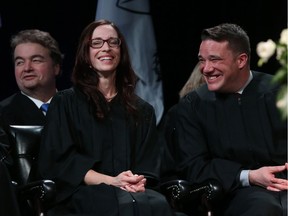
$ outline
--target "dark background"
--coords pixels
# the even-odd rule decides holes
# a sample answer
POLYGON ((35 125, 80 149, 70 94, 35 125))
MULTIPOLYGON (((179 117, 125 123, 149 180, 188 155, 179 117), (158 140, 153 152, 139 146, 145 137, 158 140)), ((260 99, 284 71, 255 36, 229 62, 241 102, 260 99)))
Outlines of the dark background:
MULTIPOLYGON (((187 80, 197 61, 198 48, 200 41, 200 33, 203 28, 210 27, 225 22, 232 22, 238 24, 244 28, 250 37, 252 53, 251 68, 256 70, 260 70, 274 75, 279 66, 276 60, 272 59, 261 68, 257 67, 258 58, 255 51, 258 41, 265 41, 270 38, 275 41, 279 39, 282 29, 287 27, 287 0, 244 0, 240 1, 226 0, 208 0, 204 1, 188 0, 151 0, 150 2, 160 60, 163 84, 165 111, 178 101, 178 92, 187 80)), ((0 29, 0 101, 18 90, 15 80, 10 48, 10 37, 14 34, 21 30, 29 28, 37 28, 49 32, 59 43, 61 50, 65 55, 62 75, 58 81, 58 88, 62 89, 70 87, 70 75, 72 70, 75 52, 80 34, 84 27, 89 23, 95 19, 97 0, 69 1, 54 0, 48 1, 40 1, 32 0, 16 2, 5 0, 0 1, 0 10, 2 27, 0 29)))

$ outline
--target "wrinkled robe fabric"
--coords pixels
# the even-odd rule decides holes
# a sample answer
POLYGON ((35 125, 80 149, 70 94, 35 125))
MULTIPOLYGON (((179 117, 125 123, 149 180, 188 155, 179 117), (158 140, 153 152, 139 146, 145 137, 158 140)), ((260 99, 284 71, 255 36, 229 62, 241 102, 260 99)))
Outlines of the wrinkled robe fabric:
POLYGON ((16 195, 15 190, 15 189, 11 183, 11 179, 9 173, 5 164, 3 161, 0 161, 0 183, 1 187, 0 200, 1 205, 0 210, 0 215, 18 216, 22 215, 20 212, 16 195))
MULTIPOLYGON (((287 120, 281 119, 279 110, 276 105, 276 100, 279 88, 272 83, 272 76, 268 74, 252 71, 253 75, 253 79, 246 87, 241 95, 237 94, 225 94, 210 92, 205 85, 190 93, 178 104, 171 110, 170 117, 174 122, 176 132, 175 134, 177 142, 174 151, 177 167, 176 169, 181 178, 186 179, 193 183, 200 183, 210 178, 219 180, 226 194, 231 195, 230 200, 235 196, 234 205, 230 205, 229 211, 240 215, 240 212, 246 210, 245 205, 251 206, 251 203, 242 204, 247 200, 248 203, 256 197, 259 201, 265 196, 285 211, 287 204, 283 204, 287 198, 287 191, 277 193, 258 187, 244 187, 240 186, 240 174, 241 170, 257 169, 264 166, 271 166, 284 165, 287 160, 287 120)), ((250 208, 252 213, 247 212, 242 215, 269 215, 269 213, 262 213, 268 210, 264 204, 261 208, 255 204, 255 209, 250 208)), ((287 179, 287 171, 274 174, 280 178, 287 179)))
POLYGON ((179 152, 181 160, 179 164, 181 170, 185 177, 194 182, 198 182, 208 178, 217 178, 223 185, 226 190, 233 190, 233 184, 240 169, 256 169, 263 166, 268 166, 283 165, 287 159, 287 121, 280 118, 280 113, 276 105, 276 96, 278 92, 278 88, 271 84, 271 75, 261 73, 253 72, 253 79, 244 90, 242 95, 232 94, 216 94, 208 90, 206 84, 197 91, 193 91, 179 103, 173 113, 177 116, 176 121, 177 139, 179 146, 179 152))
POLYGON ((43 125, 45 122, 45 116, 42 112, 30 98, 20 92, 18 92, 14 94, 5 99, 0 102, 0 110, 2 115, 1 118, 3 119, 3 123, 9 126, 10 125, 43 125))
POLYGON ((111 110, 108 118, 101 121, 95 119, 84 95, 76 87, 56 93, 50 105, 47 115, 47 123, 44 128, 39 158, 39 172, 42 178, 51 179, 56 182, 57 190, 57 194, 54 207, 49 211, 49 215, 95 215, 104 216, 121 215, 125 216, 134 215, 144 216, 155 215, 171 215, 170 207, 163 196, 157 192, 148 189, 142 193, 129 193, 116 187, 103 184, 86 186, 83 181, 85 175, 89 169, 93 169, 98 172, 109 175, 114 176, 118 175, 122 171, 130 170, 136 174, 140 174, 145 173, 158 178, 159 168, 159 157, 160 147, 156 145, 157 135, 154 110, 151 105, 138 98, 136 103, 139 113, 137 122, 125 111, 124 107, 121 103, 120 98, 116 96, 109 104, 111 110))

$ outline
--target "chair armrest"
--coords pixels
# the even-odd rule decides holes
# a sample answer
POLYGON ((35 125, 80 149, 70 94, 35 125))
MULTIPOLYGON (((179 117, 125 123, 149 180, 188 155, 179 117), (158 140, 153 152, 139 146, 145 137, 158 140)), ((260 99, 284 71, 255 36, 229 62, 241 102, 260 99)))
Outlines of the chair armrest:
POLYGON ((34 181, 23 185, 19 185, 17 184, 19 183, 11 181, 14 186, 20 201, 21 208, 23 208, 23 211, 30 211, 28 212, 32 214, 30 215, 42 216, 46 216, 47 214, 47 209, 49 209, 56 194, 56 186, 54 182, 50 180, 37 180, 39 181, 34 181))
POLYGON ((217 206, 222 201, 224 196, 224 192, 222 186, 218 181, 214 180, 210 180, 205 183, 205 187, 204 192, 202 195, 202 202, 208 211, 213 211, 217 206))
POLYGON ((50 180, 38 180, 40 181, 36 181, 25 184, 17 187, 17 190, 21 197, 28 200, 33 200, 37 199, 41 201, 42 202, 48 202, 54 198, 56 193, 56 186, 54 182, 50 180))
POLYGON ((197 207, 198 208, 200 204, 202 209, 205 209, 205 211, 211 211, 215 205, 215 203, 219 201, 223 197, 223 192, 222 187, 218 181, 214 180, 209 180, 201 184, 194 185, 189 182, 185 180, 171 180, 160 184, 160 192, 164 195, 171 206, 174 209, 181 212, 185 212, 190 211, 189 208, 197 207))

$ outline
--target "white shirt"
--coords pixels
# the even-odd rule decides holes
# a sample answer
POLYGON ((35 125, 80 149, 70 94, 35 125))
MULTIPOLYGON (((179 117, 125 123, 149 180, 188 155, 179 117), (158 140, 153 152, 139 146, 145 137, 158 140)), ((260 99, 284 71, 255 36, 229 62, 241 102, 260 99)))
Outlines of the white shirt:
MULTIPOLYGON (((23 92, 21 91, 22 94, 26 96, 34 102, 36 106, 40 109, 41 105, 45 103, 50 103, 52 99, 52 97, 46 102, 44 102, 40 100, 34 98, 30 96, 29 96, 23 92)), ((45 116, 46 114, 46 112, 42 111, 45 116)))

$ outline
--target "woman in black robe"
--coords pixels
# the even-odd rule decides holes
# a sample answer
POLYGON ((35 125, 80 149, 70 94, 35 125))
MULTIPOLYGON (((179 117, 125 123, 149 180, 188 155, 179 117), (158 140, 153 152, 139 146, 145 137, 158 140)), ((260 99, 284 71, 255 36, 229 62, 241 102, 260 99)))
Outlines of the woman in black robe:
POLYGON ((47 116, 48 121, 44 129, 39 158, 39 171, 42 178, 51 179, 56 181, 57 193, 54 205, 49 211, 48 215, 85 215, 110 216, 119 215, 128 216, 132 215, 147 216, 153 215, 158 216, 163 215, 168 216, 173 214, 164 196, 157 192, 146 188, 146 176, 158 179, 159 167, 159 158, 160 148, 157 144, 157 136, 155 115, 153 107, 135 94, 136 76, 131 66, 126 43, 118 28, 112 23, 106 20, 100 20, 91 23, 83 30, 77 52, 76 60, 72 76, 73 87, 69 89, 58 92, 51 102, 47 116))

